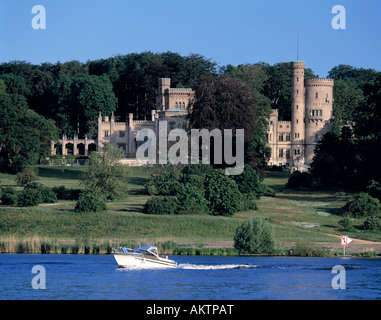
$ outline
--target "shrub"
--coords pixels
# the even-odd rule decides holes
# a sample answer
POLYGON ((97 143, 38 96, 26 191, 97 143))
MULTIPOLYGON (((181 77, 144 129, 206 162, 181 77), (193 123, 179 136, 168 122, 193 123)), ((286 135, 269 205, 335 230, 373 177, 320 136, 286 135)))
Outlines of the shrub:
POLYGON ((148 181, 147 180, 146 186, 148 193, 152 195, 171 196, 175 194, 180 185, 179 178, 180 180, 180 172, 176 171, 172 168, 167 168, 160 170, 161 172, 152 175, 148 181))
POLYGON ((173 197, 169 197, 157 196, 159 197, 154 197, 148 200, 145 204, 144 208, 144 212, 150 214, 162 215, 175 214, 177 209, 177 199, 173 197))
POLYGON ((107 210, 105 197, 97 193, 89 192, 85 192, 80 195, 80 196, 78 201, 75 207, 75 212, 96 212, 103 211, 107 210))
POLYGON ((381 231, 381 217, 373 216, 371 216, 367 218, 365 222, 364 220, 363 226, 362 226, 364 230, 368 230, 381 231))
POLYGON ((276 194, 275 193, 274 189, 273 189, 270 187, 262 183, 261 186, 263 196, 271 197, 275 197, 276 194))
POLYGON ((208 212, 208 203, 203 194, 202 189, 197 189, 189 184, 181 185, 179 189, 176 194, 178 202, 178 214, 203 214, 208 212))
POLYGON ((20 192, 18 196, 17 201, 18 206, 24 207, 31 206, 35 206, 41 203, 41 197, 40 192, 36 189, 24 189, 24 190, 20 192))
POLYGON ((310 173, 306 172, 295 171, 291 177, 289 179, 285 186, 288 189, 303 188, 307 188, 311 187, 312 180, 311 175, 310 173))
POLYGON ((52 190, 56 195, 58 200, 78 200, 80 195, 82 191, 81 189, 69 189, 64 186, 56 186, 52 188, 52 190))
POLYGON ((263 219, 258 219, 255 218, 244 221, 240 226, 237 227, 236 232, 234 238, 234 248, 240 252, 238 253, 256 254, 271 253, 274 249, 274 238, 272 228, 268 221, 263 219))
POLYGON ((55 193, 48 187, 42 183, 35 181, 31 182, 30 182, 25 185, 24 189, 29 190, 35 190, 39 193, 40 197, 40 203, 52 203, 57 202, 57 197, 55 193))
POLYGON ((26 184, 30 182, 38 180, 39 178, 35 169, 34 168, 29 166, 30 167, 26 167, 19 173, 17 173, 16 179, 16 183, 21 186, 26 184))
POLYGON ((233 180, 237 183, 239 191, 244 194, 250 194, 254 195, 258 200, 263 194, 264 189, 261 182, 260 182, 258 173, 251 167, 247 165, 245 165, 243 172, 239 175, 237 175, 231 176, 233 180))
POLYGON ((214 215, 229 216, 233 215, 240 210, 241 206, 241 195, 239 191, 238 187, 235 181, 227 176, 226 176, 224 171, 220 169, 216 169, 209 173, 205 175, 205 197, 209 204, 210 214, 214 215))
POLYGON ((7 187, 5 188, 4 188, 1 198, 2 204, 7 205, 12 205, 17 203, 17 192, 11 187, 7 187))
POLYGON ((256 198, 254 195, 250 194, 241 194, 241 205, 240 210, 242 211, 253 210, 257 210, 257 206, 256 201, 255 203, 256 198))
POLYGON ((350 198, 346 205, 344 206, 344 210, 349 214, 355 217, 369 216, 376 215, 381 211, 381 205, 379 200, 370 196, 369 194, 362 192, 350 198))
POLYGON ((57 202, 57 197, 56 195, 50 188, 46 187, 40 190, 41 203, 53 203, 57 202))
POLYGON ((345 217, 337 223, 341 226, 342 226, 343 230, 348 231, 353 230, 353 227, 351 218, 350 218, 346 216, 347 217, 345 217))

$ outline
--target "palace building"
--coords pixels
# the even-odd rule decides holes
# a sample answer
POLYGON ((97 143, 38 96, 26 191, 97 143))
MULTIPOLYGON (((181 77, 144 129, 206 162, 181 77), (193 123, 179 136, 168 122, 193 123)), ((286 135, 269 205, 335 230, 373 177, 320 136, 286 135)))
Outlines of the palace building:
POLYGON ((111 144, 116 147, 124 150, 127 158, 134 158, 138 147, 142 142, 136 141, 136 135, 139 130, 144 129, 152 129, 157 133, 159 121, 167 120, 168 131, 181 126, 188 112, 188 107, 190 100, 194 95, 194 91, 189 88, 170 88, 171 80, 168 78, 160 78, 158 81, 158 88, 156 91, 156 109, 151 111, 151 120, 134 120, 131 112, 128 118, 125 122, 116 122, 114 114, 110 116, 103 116, 100 112, 98 119, 98 134, 96 139, 78 139, 78 135, 74 135, 73 139, 68 139, 64 134, 58 143, 52 141, 52 155, 56 154, 59 147, 62 149, 62 155, 88 155, 90 151, 102 151, 106 144, 111 144))
MULTIPOLYGON (((272 110, 267 130, 268 143, 272 151, 268 164, 282 166, 286 165, 295 167, 299 169, 306 169, 313 159, 315 147, 323 135, 332 130, 332 117, 333 89, 334 81, 330 79, 305 79, 305 62, 291 62, 292 77, 291 121, 278 121, 278 110, 272 110)), ((125 151, 127 159, 136 157, 136 151, 141 142, 136 141, 136 133, 142 129, 152 129, 157 133, 159 121, 167 121, 168 130, 181 127, 188 112, 188 106, 195 93, 191 88, 171 88, 171 79, 162 77, 158 81, 158 89, 156 89, 156 106, 152 111, 150 120, 134 120, 131 113, 125 122, 116 122, 113 113, 110 117, 99 114, 98 121, 98 134, 97 139, 78 139, 78 135, 69 140, 64 134, 58 144, 52 141, 52 154, 56 154, 58 145, 61 145, 63 155, 88 155, 91 150, 101 151, 107 143, 125 151)))

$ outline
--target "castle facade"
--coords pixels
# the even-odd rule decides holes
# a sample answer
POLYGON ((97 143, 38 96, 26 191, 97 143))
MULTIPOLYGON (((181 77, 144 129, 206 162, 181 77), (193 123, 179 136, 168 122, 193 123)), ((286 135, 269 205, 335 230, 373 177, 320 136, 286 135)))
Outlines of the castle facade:
POLYGON ((63 155, 87 155, 92 151, 102 151, 105 145, 112 144, 114 147, 121 148, 125 151, 127 158, 135 158, 137 149, 143 142, 136 141, 137 132, 142 129, 152 129, 157 135, 160 121, 167 121, 168 131, 182 126, 188 111, 188 107, 191 99, 194 95, 194 91, 190 88, 170 88, 171 80, 168 78, 160 78, 158 81, 158 88, 156 91, 156 109, 151 111, 151 120, 135 120, 131 112, 125 122, 116 122, 114 114, 110 116, 103 116, 100 112, 98 118, 98 133, 96 139, 78 139, 78 135, 74 135, 73 139, 68 139, 65 134, 58 143, 54 142, 51 144, 52 155, 56 155, 60 147, 63 155))
POLYGON ((271 113, 267 130, 267 135, 268 143, 271 148, 271 156, 268 164, 282 166, 284 165, 291 166, 301 169, 306 168, 312 162, 316 145, 325 133, 332 131, 333 107, 333 91, 334 81, 331 79, 305 79, 304 75, 305 67, 305 63, 300 61, 291 63, 292 73, 292 91, 291 114, 291 121, 278 121, 278 110, 274 109, 271 113))
MULTIPOLYGON (((271 148, 271 155, 268 164, 282 166, 286 165, 295 167, 300 170, 306 169, 313 159, 315 147, 324 134, 332 130, 332 119, 333 87, 334 83, 332 79, 305 79, 305 62, 298 61, 291 63, 292 73, 292 88, 291 121, 278 121, 278 110, 272 110, 267 130, 267 136, 268 144, 271 148)), ((69 139, 64 135, 57 145, 52 141, 52 154, 56 154, 58 145, 62 145, 62 155, 88 155, 90 151, 102 151, 106 144, 110 144, 125 151, 127 158, 135 158, 137 149, 143 142, 136 141, 137 132, 142 129, 150 129, 158 133, 159 121, 166 121, 169 131, 175 128, 181 127, 187 114, 190 101, 194 96, 194 91, 190 88, 171 88, 171 79, 161 77, 158 81, 158 89, 156 89, 156 101, 155 110, 152 111, 150 120, 134 120, 131 113, 125 122, 116 122, 114 115, 103 117, 100 113, 98 119, 98 139, 79 139, 75 135, 73 139, 69 139)))

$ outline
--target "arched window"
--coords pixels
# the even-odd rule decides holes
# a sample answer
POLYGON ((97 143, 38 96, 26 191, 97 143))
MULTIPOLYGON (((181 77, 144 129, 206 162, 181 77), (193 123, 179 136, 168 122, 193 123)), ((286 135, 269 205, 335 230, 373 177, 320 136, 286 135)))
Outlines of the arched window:
POLYGON ((178 103, 176 101, 175 106, 177 109, 178 107, 178 103))
POLYGON ((185 109, 185 102, 183 102, 183 109, 185 109))
POLYGON ((316 91, 316 100, 318 97, 318 93, 316 91))

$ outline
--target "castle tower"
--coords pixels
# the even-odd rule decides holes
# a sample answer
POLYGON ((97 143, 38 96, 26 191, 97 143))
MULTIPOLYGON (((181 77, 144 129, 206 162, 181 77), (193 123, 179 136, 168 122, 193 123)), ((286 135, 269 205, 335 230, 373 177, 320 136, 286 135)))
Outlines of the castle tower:
POLYGON ((170 89, 171 81, 171 79, 169 78, 159 78, 158 81, 158 86, 156 98, 156 109, 162 111, 163 111, 166 109, 165 94, 166 90, 170 89))
POLYGON ((291 123, 291 158, 293 162, 299 162, 304 163, 305 159, 304 149, 305 129, 304 123, 305 101, 304 77, 305 67, 305 62, 292 62, 291 66, 292 72, 292 80, 291 123))
POLYGON ((332 130, 332 126, 331 122, 333 109, 333 89, 334 81, 331 79, 307 79, 305 85, 306 91, 305 104, 306 102, 305 121, 305 162, 308 163, 312 162, 314 154, 314 150, 318 141, 321 139, 324 134, 332 130))

